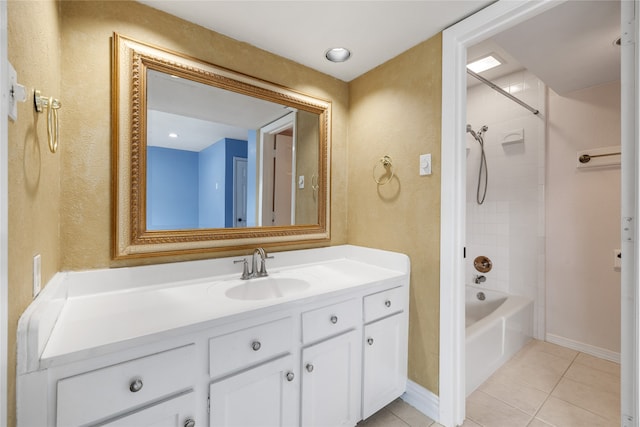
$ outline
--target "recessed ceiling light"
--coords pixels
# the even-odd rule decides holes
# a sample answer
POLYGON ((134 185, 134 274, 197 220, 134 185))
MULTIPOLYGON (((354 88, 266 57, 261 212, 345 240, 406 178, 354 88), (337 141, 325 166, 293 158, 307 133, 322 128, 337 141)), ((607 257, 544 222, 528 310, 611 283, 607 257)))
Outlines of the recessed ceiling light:
POLYGON ((480 73, 496 67, 504 63, 498 59, 496 54, 491 54, 486 56, 472 62, 467 65, 467 68, 476 73, 480 73))
POLYGON ((177 138, 178 136, 178 134, 176 133, 170 133, 167 135, 171 138, 177 138))
POLYGON ((343 62, 349 59, 351 55, 350 51, 348 49, 341 47, 333 48, 326 51, 325 56, 329 61, 334 62, 343 62))

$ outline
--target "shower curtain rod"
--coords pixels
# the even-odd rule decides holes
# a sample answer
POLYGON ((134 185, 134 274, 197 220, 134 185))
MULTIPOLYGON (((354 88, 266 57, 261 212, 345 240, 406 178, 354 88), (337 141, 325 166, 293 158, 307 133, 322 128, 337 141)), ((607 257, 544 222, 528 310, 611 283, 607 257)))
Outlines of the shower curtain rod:
POLYGON ((517 103, 530 111, 535 115, 539 115, 539 110, 535 109, 514 96, 504 90, 492 82, 484 78, 476 73, 472 71, 467 68, 467 73, 493 89, 517 103))

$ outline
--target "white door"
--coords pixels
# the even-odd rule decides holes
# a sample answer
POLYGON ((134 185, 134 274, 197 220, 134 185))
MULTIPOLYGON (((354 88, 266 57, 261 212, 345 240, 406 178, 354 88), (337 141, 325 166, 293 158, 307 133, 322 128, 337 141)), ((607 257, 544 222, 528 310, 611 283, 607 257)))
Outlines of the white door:
POLYGON ((360 343, 358 334, 355 330, 304 349, 302 355, 302 367, 301 371, 302 383, 302 427, 352 427, 360 420, 360 414, 361 376, 358 368, 360 364, 360 353, 356 350, 360 343))
POLYGON ((247 159, 245 158, 234 157, 233 161, 233 209, 234 227, 246 227, 247 221, 247 159))
POLYGON ((292 218, 291 214, 292 204, 292 178, 293 138, 290 136, 279 134, 275 136, 274 165, 273 208, 273 226, 283 226, 292 225, 292 218))
POLYGON ((640 136, 638 119, 640 96, 640 67, 638 62, 640 55, 638 46, 639 34, 637 14, 640 10, 640 1, 622 1, 621 6, 621 129, 622 159, 621 163, 622 199, 621 213, 622 217, 622 231, 621 235, 622 249, 621 288, 621 403, 622 427, 638 426, 640 422, 639 405, 640 374, 638 365, 640 353, 640 329, 639 320, 640 306, 639 299, 640 279, 638 269, 640 265, 640 251, 638 247, 640 228, 637 223, 640 216, 639 198, 640 184, 637 173, 640 169, 640 136))
POLYGON ((110 427, 129 427, 133 426, 140 427, 196 427, 197 425, 204 424, 204 420, 200 423, 196 422, 194 415, 194 409, 195 405, 193 392, 189 392, 180 396, 136 412, 103 425, 110 427))
POLYGON ((363 376, 363 418, 367 418, 403 393, 406 387, 406 372, 407 364, 406 357, 403 357, 403 328, 402 313, 395 315, 364 326, 364 352, 363 357, 364 361, 363 376))
POLYGON ((298 426, 298 404, 296 398, 298 394, 298 380, 293 369, 293 357, 289 355, 275 360, 214 383, 210 387, 210 427, 275 427, 298 426))

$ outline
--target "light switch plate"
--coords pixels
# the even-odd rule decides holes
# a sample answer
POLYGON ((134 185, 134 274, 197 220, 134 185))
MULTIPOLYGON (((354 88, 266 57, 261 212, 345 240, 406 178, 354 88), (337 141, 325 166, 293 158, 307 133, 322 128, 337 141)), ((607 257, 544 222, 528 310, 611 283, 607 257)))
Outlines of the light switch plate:
POLYGON ((300 175, 298 179, 298 188, 300 189, 304 189, 304 188, 305 182, 304 184, 305 179, 304 175, 300 175))
POLYGON ((429 175, 432 173, 431 170, 431 155, 430 153, 428 154, 424 154, 420 155, 420 167, 419 172, 420 176, 429 175))

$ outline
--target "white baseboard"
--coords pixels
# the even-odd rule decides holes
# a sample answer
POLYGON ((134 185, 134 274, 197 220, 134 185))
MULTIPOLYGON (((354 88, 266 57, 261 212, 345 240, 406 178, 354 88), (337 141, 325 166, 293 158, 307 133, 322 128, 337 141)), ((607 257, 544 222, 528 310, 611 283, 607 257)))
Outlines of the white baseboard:
POLYGON ((609 350, 583 343, 552 334, 547 333, 545 339, 548 342, 559 345, 600 358, 618 363, 620 363, 620 353, 614 352, 609 350))
POLYGON ((435 421, 439 421, 439 397, 425 388, 408 379, 407 383, 406 392, 401 397, 406 403, 412 406, 422 413, 435 421))

